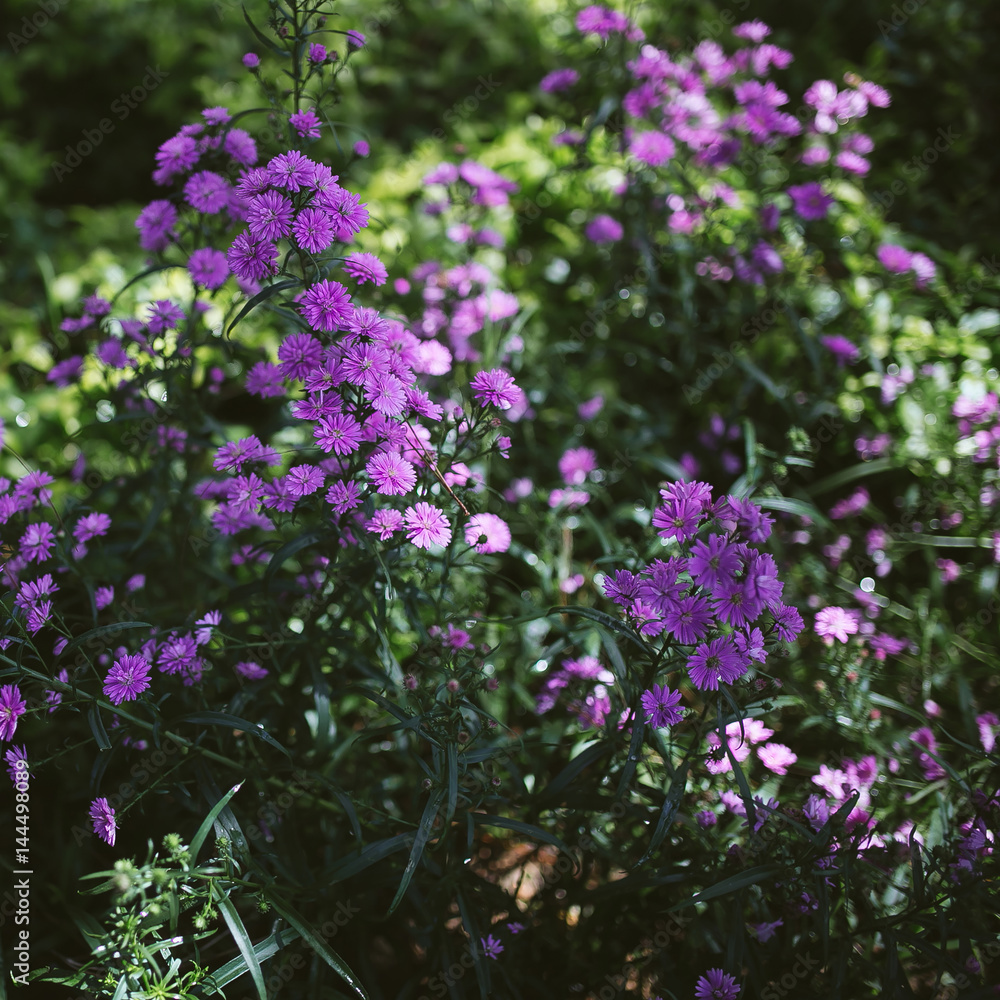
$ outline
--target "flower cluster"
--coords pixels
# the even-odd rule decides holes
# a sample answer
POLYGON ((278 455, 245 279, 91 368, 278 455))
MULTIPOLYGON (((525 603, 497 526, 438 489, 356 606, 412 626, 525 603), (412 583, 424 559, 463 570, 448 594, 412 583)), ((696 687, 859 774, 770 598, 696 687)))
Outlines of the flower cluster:
POLYGON ((804 625, 797 611, 781 601, 783 588, 773 557, 754 547, 768 538, 773 521, 754 502, 727 495, 713 502, 709 484, 677 481, 660 490, 661 501, 651 520, 660 538, 670 543, 673 553, 636 570, 616 570, 604 580, 604 593, 622 608, 628 621, 645 637, 658 637, 674 651, 683 652, 690 681, 701 690, 718 690, 721 684, 733 684, 755 664, 767 660, 766 642, 773 637, 791 643, 804 625))

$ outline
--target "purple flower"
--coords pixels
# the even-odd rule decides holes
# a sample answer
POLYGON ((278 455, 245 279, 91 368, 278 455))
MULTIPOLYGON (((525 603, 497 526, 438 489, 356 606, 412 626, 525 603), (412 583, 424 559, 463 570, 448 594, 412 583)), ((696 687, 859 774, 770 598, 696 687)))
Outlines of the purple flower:
POLYGON ((652 524, 661 538, 668 539, 675 536, 679 541, 686 541, 695 535, 703 517, 702 505, 690 499, 670 499, 655 509, 652 518, 652 524))
POLYGON ((821 185, 816 181, 805 184, 791 187, 787 189, 787 193, 792 199, 794 211, 802 218, 806 220, 816 220, 825 218, 834 199, 830 196, 823 193, 821 185))
POLYGON ((727 974, 721 969, 716 968, 710 970, 698 979, 695 989, 695 997, 699 1000, 735 1000, 743 989, 737 985, 735 978, 727 974))
POLYGON ((469 383, 475 397, 481 406, 493 405, 502 410, 510 409, 521 397, 521 390, 516 385, 512 376, 504 370, 500 368, 478 372, 469 383))
POLYGON ((379 535, 380 540, 384 541, 403 528, 404 522, 402 513, 393 509, 382 509, 376 511, 372 517, 365 525, 366 531, 379 535))
POLYGON ((293 209, 292 200, 276 191, 267 191, 250 199, 247 214, 248 229, 254 240, 274 241, 289 234, 293 209))
POLYGON ((34 775, 29 775, 26 746, 13 746, 5 752, 5 759, 8 765, 8 773, 15 788, 19 782, 23 782, 34 775))
POLYGON ((606 243, 615 242, 621 239, 624 231, 622 225, 616 220, 607 214, 599 214, 588 223, 585 229, 586 238, 595 243, 606 243))
POLYGON ((313 108, 309 108, 304 111, 300 111, 290 115, 289 120, 290 124, 296 129, 300 138, 319 138, 320 134, 320 127, 321 123, 313 108))
POLYGON ((785 775, 789 766, 797 761, 797 755, 786 746, 779 744, 767 744, 757 749, 757 756, 767 769, 778 775, 785 775))
POLYGON ((365 45, 365 34, 355 30, 349 30, 345 32, 349 45, 359 49, 365 45))
POLYGON ((484 955, 489 958, 496 960, 504 949, 502 943, 491 934, 485 938, 481 938, 481 943, 484 955))
POLYGON ((149 674, 151 670, 151 664, 144 656, 127 654, 115 661, 104 682, 104 693, 115 705, 119 705, 124 701, 133 701, 150 686, 149 674))
POLYGON ((247 280, 258 281, 277 272, 276 262, 278 255, 277 245, 267 241, 255 242, 245 230, 237 236, 226 255, 229 266, 237 277, 247 280))
POLYGON ((319 64, 325 61, 327 57, 327 50, 324 44, 318 43, 310 43, 308 54, 309 61, 315 64, 319 64))
POLYGON ((567 89, 575 84, 579 79, 579 74, 574 68, 562 68, 554 71, 546 75, 539 83, 539 89, 545 92, 551 93, 561 91, 567 89))
POLYGON ((163 185, 169 182, 175 174, 183 173, 190 169, 197 161, 200 155, 195 141, 191 136, 183 135, 176 135, 162 144, 156 154, 157 169, 152 176, 154 180, 158 185, 163 185))
POLYGON ((359 140, 354 143, 353 149, 356 155, 363 157, 367 157, 370 152, 370 147, 368 142, 364 140, 359 140))
POLYGON ((666 134, 656 131, 643 131, 634 136, 629 144, 629 150, 636 158, 650 166, 655 167, 661 166, 672 158, 676 150, 673 140, 666 134))
POLYGON ((349 291, 340 283, 324 279, 308 289, 303 296, 300 312, 314 329, 322 331, 332 331, 344 328, 349 320, 352 310, 349 291))
POLYGON ((450 542, 452 533, 451 528, 443 512, 429 503, 422 501, 407 508, 404 514, 407 538, 415 547, 427 549, 434 545, 446 546, 450 542))
POLYGON ((291 496, 298 497, 310 495, 323 487, 325 476, 322 470, 312 465, 304 464, 291 468, 285 478, 288 490, 291 496))
POLYGON ((687 662, 689 675, 696 687, 705 690, 718 690, 720 680, 726 683, 732 683, 746 672, 746 666, 733 640, 728 636, 722 636, 699 646, 687 662))
POLYGON ((678 708, 681 698, 681 691, 671 691, 668 687, 654 684, 652 688, 644 692, 642 696, 642 704, 647 716, 645 721, 656 728, 664 728, 679 723, 683 717, 683 710, 678 708))
POLYGON ((693 544, 688 565, 688 570, 695 582, 711 591, 714 595, 721 588, 726 587, 733 583, 742 566, 739 552, 726 536, 713 534, 705 541, 698 540, 693 544))
POLYGON ((328 212, 333 218, 337 226, 337 238, 342 241, 347 241, 368 224, 369 216, 366 205, 361 203, 359 196, 337 186, 321 191, 316 198, 315 204, 328 212))
POLYGON ((242 58, 243 65, 248 69, 252 70, 257 68, 261 62, 259 58, 254 52, 247 52, 242 58))
POLYGON ((495 514, 487 513, 479 513, 471 516, 465 527, 465 539, 468 544, 475 547, 476 551, 480 553, 494 553, 507 551, 511 541, 511 533, 505 521, 495 514))
POLYGON ((255 140, 243 129, 235 128, 227 132, 223 144, 224 151, 237 163, 243 166, 251 166, 257 162, 257 150, 255 140))
POLYGON ((188 271, 194 283, 209 290, 216 290, 226 281, 230 273, 226 255, 222 252, 209 247, 203 247, 194 251, 191 255, 188 262, 188 271))
POLYGON ((285 188, 290 191, 295 192, 308 185, 313 172, 313 163, 296 149, 276 156, 269 162, 266 169, 268 178, 274 186, 285 188))
POLYGON ((299 212, 292 226, 292 232, 298 245, 309 252, 315 254, 320 253, 329 247, 336 237, 336 225, 328 213, 318 208, 305 208, 299 212))
POLYGON ((838 367, 842 367, 846 364, 854 364, 860 357, 860 349, 846 337, 839 335, 825 335, 820 338, 821 342, 835 357, 838 367))
POLYGON ((758 20, 745 22, 735 26, 732 30, 734 36, 740 38, 759 44, 767 37, 771 34, 771 29, 765 24, 758 20))
POLYGON ((89 813, 93 823, 94 832, 101 836, 110 846, 114 846, 116 835, 116 819, 114 810, 109 804, 107 798, 102 797, 94 800, 90 807, 89 813))
POLYGON ((355 418, 349 414, 336 414, 329 417, 323 417, 313 429, 313 434, 322 450, 328 453, 332 451, 338 456, 352 453, 358 449, 362 440, 362 431, 361 426, 355 418))
POLYGON ((695 644, 704 637, 713 621, 713 613, 707 600, 701 595, 695 594, 683 597, 674 605, 664 609, 664 625, 676 638, 678 642, 687 645, 695 644))
POLYGON ((25 559, 41 562, 47 559, 55 543, 54 531, 47 522, 37 522, 29 525, 20 539, 20 552, 25 559))
POLYGON ((15 685, 8 684, 0 688, 0 740, 11 741, 16 730, 18 718, 26 712, 27 704, 21 695, 19 688, 15 685))
POLYGON ((366 472, 375 486, 378 493, 384 495, 403 495, 410 492, 416 484, 416 471, 411 463, 397 454, 389 452, 378 452, 371 457, 366 466, 366 472))
POLYGON ((783 921, 780 919, 773 922, 763 922, 749 925, 750 930, 757 938, 760 943, 765 943, 773 937, 779 927, 783 925, 783 921))
POLYGON ((901 246, 893 244, 887 244, 880 246, 877 252, 878 259, 884 268, 891 273, 902 274, 911 269, 913 255, 901 246))
POLYGON ((595 452, 589 448, 582 447, 570 449, 563 453, 558 464, 559 471, 566 485, 581 485, 585 483, 588 474, 597 468, 597 457, 595 452))
POLYGON ((154 252, 164 249, 170 241, 178 215, 176 208, 168 201, 160 199, 149 203, 140 213, 134 225, 140 230, 140 245, 143 249, 154 252))
POLYGON ((236 664, 234 668, 239 675, 251 681, 260 680, 268 676, 268 671, 259 665, 251 661, 244 661, 236 664))
POLYGON ((356 278, 360 285, 370 280, 376 286, 382 286, 387 278, 386 268, 379 258, 373 254, 365 252, 356 252, 349 255, 344 262, 344 269, 347 273, 356 278))
POLYGON ((196 210, 208 214, 216 214, 228 203, 230 188, 228 183, 224 177, 212 171, 200 171, 189 178, 185 185, 184 196, 189 205, 196 210))

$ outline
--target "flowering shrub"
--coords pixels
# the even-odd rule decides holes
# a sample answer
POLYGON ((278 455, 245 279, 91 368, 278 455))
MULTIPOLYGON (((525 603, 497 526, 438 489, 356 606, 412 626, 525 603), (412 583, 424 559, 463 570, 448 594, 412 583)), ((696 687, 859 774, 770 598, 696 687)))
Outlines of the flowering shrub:
POLYGON ((527 191, 489 150, 441 158, 422 173, 409 262, 391 258, 350 171, 373 151, 363 139, 325 163, 341 75, 367 41, 311 3, 274 7, 242 64, 262 88, 277 144, 265 149, 243 126, 251 113, 215 106, 160 145, 151 177, 161 190, 134 222, 149 267, 118 289, 96 288, 61 328, 77 346, 54 360, 46 380, 91 417, 51 471, 32 467, 4 427, 19 474, 0 478, 4 619, 0 644, 0 735, 12 783, 36 841, 71 845, 57 888, 90 953, 60 924, 51 959, 13 964, 15 982, 62 984, 96 997, 229 995, 526 996, 543 988, 583 996, 783 996, 797 988, 832 997, 911 995, 922 983, 987 986, 997 930, 990 889, 998 824, 993 605, 975 607, 996 588, 997 400, 984 337, 997 316, 980 310, 934 327, 921 311, 954 303, 934 261, 866 223, 863 181, 873 144, 854 125, 889 95, 857 77, 812 84, 796 116, 773 78, 792 58, 757 20, 736 26, 731 55, 715 41, 672 55, 654 42, 663 25, 592 5, 575 18, 595 71, 564 67, 540 81, 540 101, 562 102, 589 85, 598 106, 578 131, 549 129, 553 189, 582 200, 550 227, 563 247, 545 263, 544 282, 566 293, 552 305, 531 283, 527 191), (86 906, 69 896, 95 866, 102 881, 86 906), (892 526, 883 511, 895 501, 920 517, 892 526), (749 329, 747 316, 773 300, 783 311, 749 329), (59 792, 43 826, 38 789, 59 792), (214 830, 212 860, 197 860, 214 830))

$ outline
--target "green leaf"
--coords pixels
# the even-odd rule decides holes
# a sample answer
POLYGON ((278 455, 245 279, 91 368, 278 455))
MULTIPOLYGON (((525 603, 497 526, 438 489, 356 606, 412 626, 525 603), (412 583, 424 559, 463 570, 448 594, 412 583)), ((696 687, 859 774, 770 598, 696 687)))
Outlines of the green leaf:
POLYGON ((867 478, 875 474, 890 470, 895 467, 893 460, 889 458, 881 458, 861 463, 839 471, 813 484, 809 489, 810 494, 814 496, 823 493, 828 492, 860 479, 867 478))
POLYGON ((427 842, 432 834, 434 821, 438 814, 439 807, 444 796, 440 788, 428 799, 423 812, 419 826, 413 840, 411 851, 398 888, 388 910, 388 915, 392 914, 402 899, 415 871, 427 842))
POLYGON ((673 778, 662 808, 659 818, 648 848, 640 860, 636 864, 636 868, 642 866, 652 855, 664 839, 685 792, 687 775, 690 767, 695 745, 694 741, 686 752, 684 758, 673 778))
POLYGON ((361 1000, 369 1000, 367 993, 354 973, 337 952, 330 948, 323 936, 319 933, 289 904, 280 897, 267 891, 267 897, 275 910, 291 924, 309 946, 348 984, 361 1000))
MULTIPOLYGON (((300 938, 300 934, 294 929, 285 928, 276 932, 254 946, 254 953, 259 963, 272 957, 285 947, 300 938)), ((233 959, 221 966, 206 979, 206 986, 213 986, 218 989, 244 974, 249 969, 246 960, 242 957, 233 959)))
POLYGON ((259 725, 227 713, 208 711, 204 711, 185 716, 177 721, 182 722, 201 723, 221 726, 249 733, 256 736, 283 753, 291 759, 291 755, 285 748, 259 725))
POLYGON ((258 305, 286 289, 300 284, 299 279, 291 279, 269 285, 256 294, 246 303, 238 314, 229 325, 226 331, 227 336, 231 333, 236 324, 258 305))
POLYGON ((536 796, 539 803, 553 799, 563 791, 581 772, 604 756, 612 752, 613 747, 610 743, 599 741, 581 752, 536 796))
POLYGON ((220 889, 218 884, 214 879, 211 883, 212 894, 216 899, 218 907, 223 917, 251 975, 260 1000, 268 1000, 262 969, 253 944, 234 905, 227 894, 220 889))
POLYGON ((555 606, 548 611, 546 615, 565 614, 572 615, 588 619, 602 626, 607 629, 623 636, 632 642, 644 653, 648 653, 648 648, 639 635, 629 626, 620 620, 607 613, 585 606, 569 605, 567 606, 555 606))
POLYGON ((107 733, 100 715, 99 707, 96 703, 92 703, 88 710, 88 720, 92 732, 101 751, 112 749, 112 745, 107 733))
POLYGON ((324 537, 325 532, 318 530, 312 530, 304 533, 281 546, 269 560, 265 574, 265 581, 268 585, 284 562, 303 549, 313 544, 324 537))
POLYGON ((225 808, 231 798, 241 789, 244 782, 240 782, 229 790, 212 808, 198 829, 190 845, 190 863, 194 864, 200 849, 220 812, 225 808))
POLYGON ((64 655, 81 646, 84 642, 110 635, 114 635, 119 632, 139 628, 150 628, 152 623, 137 621, 128 621, 108 624, 91 629, 72 639, 63 650, 64 655))
POLYGON ((812 504, 800 499, 791 497, 754 497, 753 502, 763 509, 778 511, 808 518, 826 528, 832 528, 832 523, 828 517, 812 504))
POLYGON ((272 52, 281 56, 286 55, 285 51, 272 40, 263 34, 254 24, 250 18, 244 5, 243 9, 242 7, 244 19, 259 42, 272 52))
POLYGON ((679 909, 732 893, 742 888, 759 883, 778 874, 782 868, 777 863, 757 866, 732 876, 715 885, 696 894, 686 901, 670 907, 670 911, 679 909))
POLYGON ((413 836, 408 833, 401 833, 389 838, 385 838, 367 846, 355 855, 341 859, 326 870, 326 880, 331 883, 344 880, 363 871, 384 858, 409 846, 413 836))

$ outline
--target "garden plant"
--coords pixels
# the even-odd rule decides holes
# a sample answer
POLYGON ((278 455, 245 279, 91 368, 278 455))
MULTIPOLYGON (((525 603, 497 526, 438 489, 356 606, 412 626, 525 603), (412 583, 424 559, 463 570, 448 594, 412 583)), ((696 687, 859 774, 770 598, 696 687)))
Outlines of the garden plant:
POLYGON ((513 95, 486 73, 443 117, 447 131, 398 154, 349 107, 378 58, 378 18, 354 19, 337 4, 273 0, 241 10, 247 53, 230 67, 233 99, 182 123, 146 159, 158 195, 131 216, 140 267, 93 261, 80 271, 44 345, 12 344, 38 414, 9 391, 0 428, 0 748, 9 778, 1 806, 0 995, 83 998, 503 998, 980 998, 1000 994, 997 834, 1000 829, 1000 596, 1000 296, 993 264, 902 230, 869 188, 879 124, 895 113, 891 91, 854 69, 792 89, 792 52, 745 2, 717 31, 681 38, 666 3, 568 8, 546 28, 559 61, 513 95), (484 135, 471 122, 485 103, 506 101, 504 129, 484 135))

